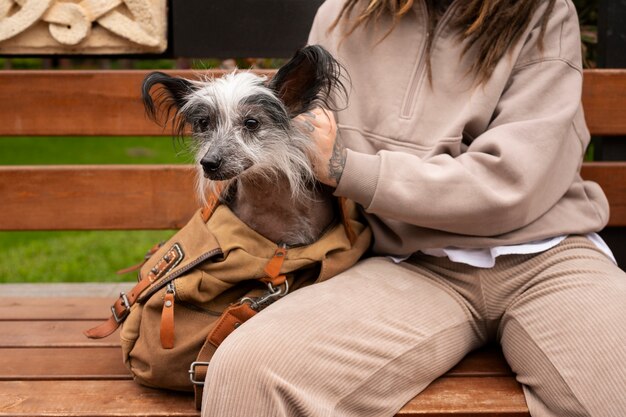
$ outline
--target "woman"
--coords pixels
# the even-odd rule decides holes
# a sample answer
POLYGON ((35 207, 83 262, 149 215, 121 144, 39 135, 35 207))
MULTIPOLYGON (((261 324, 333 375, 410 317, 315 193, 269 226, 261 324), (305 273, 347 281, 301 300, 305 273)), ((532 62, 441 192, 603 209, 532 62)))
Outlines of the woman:
POLYGON ((374 256, 331 280, 296 292, 245 324, 220 347, 208 371, 203 416, 390 416, 473 349, 497 340, 524 390, 531 416, 626 416, 626 277, 596 233, 608 220, 608 202, 597 184, 583 181, 578 173, 589 138, 580 103, 582 77, 578 20, 571 0, 424 0, 329 0, 319 9, 308 41, 322 44, 344 64, 351 78, 352 91, 348 107, 334 117, 320 111, 305 117, 316 128, 313 136, 321 150, 316 162, 317 178, 363 206, 374 233, 374 256))

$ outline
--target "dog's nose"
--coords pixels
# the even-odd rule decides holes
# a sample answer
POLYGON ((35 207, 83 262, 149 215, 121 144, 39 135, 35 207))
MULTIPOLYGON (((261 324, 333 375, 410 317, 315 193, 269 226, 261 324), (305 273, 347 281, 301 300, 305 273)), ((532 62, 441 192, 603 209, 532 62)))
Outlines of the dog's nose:
POLYGON ((202 166, 205 172, 213 172, 217 171, 220 167, 222 163, 222 161, 221 157, 217 156, 206 156, 201 159, 200 163, 202 166))

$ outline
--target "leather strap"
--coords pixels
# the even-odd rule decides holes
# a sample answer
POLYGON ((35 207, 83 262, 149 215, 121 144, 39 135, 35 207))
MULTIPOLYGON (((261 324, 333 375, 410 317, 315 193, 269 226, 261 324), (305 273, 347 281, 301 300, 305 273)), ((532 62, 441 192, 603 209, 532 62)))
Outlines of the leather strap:
MULTIPOLYGON (((202 385, 194 385, 194 402, 196 409, 196 410, 200 411, 202 407, 202 403, 203 391, 204 386, 202 385)), ((207 367, 202 370, 198 369, 198 370, 196 374, 198 377, 203 379, 206 378, 206 371, 207 367)))
MULTIPOLYGON (((192 380, 194 383, 194 400, 197 411, 201 409, 202 404, 203 382, 206 378, 206 374, 210 360, 219 345, 240 325, 255 315, 257 311, 253 309, 248 302, 230 305, 222 314, 209 333, 190 371, 192 380)), ((287 276, 279 274, 287 254, 287 248, 281 245, 277 247, 274 254, 263 269, 267 276, 258 280, 267 283, 271 283, 275 288, 285 283, 287 276)), ((163 321, 161 324, 163 330, 163 321)))
MULTIPOLYGON (((193 380, 198 381, 204 381, 206 377, 209 362, 218 347, 225 339, 229 335, 239 326, 257 314, 257 311, 251 308, 248 303, 243 303, 239 304, 234 304, 230 306, 224 311, 207 337, 197 357, 196 362, 197 366, 192 368, 195 372, 192 376, 193 380)), ((196 409, 200 411, 202 400, 203 384, 194 383, 194 392, 196 409)))
POLYGON ((143 291, 147 289, 154 281, 168 273, 172 269, 182 261, 184 254, 180 245, 174 244, 162 258, 158 262, 156 266, 149 271, 133 288, 128 294, 122 292, 111 308, 112 315, 107 321, 100 325, 85 331, 84 333, 88 338, 97 339, 106 337, 115 332, 120 325, 125 319, 129 313, 131 308, 135 303, 143 291))
POLYGON ((268 262, 264 268, 265 275, 267 276, 259 280, 265 283, 270 283, 276 287, 282 285, 285 281, 285 276, 279 274, 287 254, 287 248, 284 246, 279 246, 275 251, 274 255, 268 262))
POLYGON ((208 221, 219 204, 220 204, 219 197, 223 191, 222 183, 215 183, 213 192, 211 192, 207 198, 207 202, 205 206, 202 210, 202 218, 205 223, 208 221))
MULTIPOLYGON (((121 293, 119 297, 111 308, 112 314, 105 322, 100 325, 82 332, 89 338, 96 339, 107 337, 116 331, 129 313, 131 308, 135 303, 142 292, 149 287, 152 283, 175 267, 184 258, 184 254, 179 246, 175 244, 162 259, 160 259, 156 266, 149 271, 130 292, 129 294, 121 293)), ((202 211, 203 220, 206 222, 219 204, 219 194, 210 194, 208 204, 202 211)), ((128 268, 118 273, 124 273, 139 269, 158 251, 163 244, 159 243, 151 248, 147 253, 143 262, 138 265, 128 268)), ((171 332, 173 345, 173 317, 171 318, 172 326, 166 325, 165 333, 171 332)), ((169 343, 169 339, 165 342, 169 343)))
POLYGON ((129 313, 132 306, 143 291, 150 286, 152 282, 146 277, 136 284, 129 293, 122 292, 117 300, 111 307, 112 314, 107 321, 91 329, 84 331, 84 334, 89 338, 96 339, 100 339, 108 336, 117 330, 117 329, 129 313))
POLYGON ((357 235, 351 225, 350 220, 350 214, 348 208, 347 199, 344 197, 338 197, 338 202, 339 202, 342 219, 346 234, 349 240, 351 245, 355 244, 357 237, 357 235))
POLYGON ((169 291, 165 294, 160 325, 160 340, 163 349, 173 349, 175 340, 174 313, 174 293, 169 291))
POLYGON ((220 317, 210 333, 208 334, 207 339, 211 344, 217 348, 225 339, 229 335, 239 326, 257 314, 257 311, 251 308, 249 304, 244 302, 245 303, 231 305, 226 309, 220 317))

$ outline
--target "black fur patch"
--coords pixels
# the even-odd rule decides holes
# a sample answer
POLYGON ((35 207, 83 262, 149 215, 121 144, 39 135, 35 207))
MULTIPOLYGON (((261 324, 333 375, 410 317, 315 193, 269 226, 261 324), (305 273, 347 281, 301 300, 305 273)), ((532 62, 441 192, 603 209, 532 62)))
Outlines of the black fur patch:
POLYGON ((173 126, 174 132, 181 137, 185 125, 185 121, 181 117, 177 117, 181 108, 186 102, 186 97, 194 91, 194 85, 189 81, 182 78, 173 77, 161 72, 151 72, 144 80, 142 86, 142 98, 146 112, 151 119, 158 123, 163 119, 163 125, 167 124, 173 112, 175 119, 173 126), (152 94, 151 91, 157 85, 156 91, 152 94))
POLYGON ((345 102, 347 98, 347 90, 342 81, 342 67, 329 52, 319 45, 311 45, 298 50, 292 59, 280 69, 271 81, 269 86, 283 102, 288 109, 290 117, 294 117, 317 106, 321 106, 331 110, 337 110, 334 92, 345 102))

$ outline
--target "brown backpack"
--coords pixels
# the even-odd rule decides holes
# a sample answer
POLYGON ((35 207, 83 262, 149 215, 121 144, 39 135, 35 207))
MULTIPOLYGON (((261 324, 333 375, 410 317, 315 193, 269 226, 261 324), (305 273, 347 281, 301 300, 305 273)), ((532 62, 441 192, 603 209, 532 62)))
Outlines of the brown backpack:
POLYGON ((196 391, 196 404, 199 409, 202 386, 210 358, 219 344, 242 323, 285 294, 303 286, 326 280, 352 266, 368 250, 371 239, 371 231, 359 217, 355 203, 339 198, 343 221, 335 224, 317 241, 309 245, 289 248, 278 246, 257 233, 242 222, 224 204, 198 211, 187 224, 167 242, 152 249, 139 272, 139 282, 129 293, 122 293, 111 308, 112 315, 107 322, 84 333, 91 338, 101 338, 110 335, 123 323, 120 335, 124 361, 136 381, 147 386, 183 391, 196 391))

